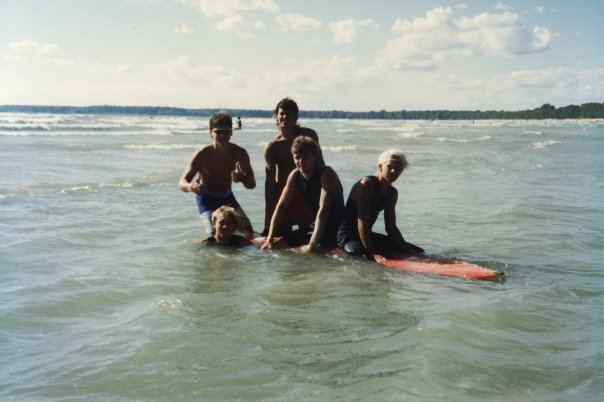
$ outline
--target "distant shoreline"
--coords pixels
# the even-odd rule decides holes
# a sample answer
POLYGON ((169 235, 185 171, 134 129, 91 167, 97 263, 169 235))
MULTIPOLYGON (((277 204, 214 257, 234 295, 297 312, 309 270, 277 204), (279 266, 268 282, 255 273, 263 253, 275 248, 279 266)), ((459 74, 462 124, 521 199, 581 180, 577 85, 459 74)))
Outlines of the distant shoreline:
MULTIPOLYGON (((532 120, 555 119, 591 119, 604 118, 604 103, 587 103, 580 105, 570 105, 558 108, 549 104, 545 104, 536 109, 516 111, 482 111, 478 110, 470 111, 459 110, 387 111, 352 112, 335 110, 327 111, 320 111, 304 110, 300 111, 300 118, 345 119, 416 120, 489 120, 506 119, 532 120)), ((219 109, 214 108, 194 109, 152 106, 112 106, 108 105, 90 106, 49 106, 27 105, 0 105, 0 112, 70 114, 111 114, 149 116, 180 116, 207 117, 219 110, 227 111, 233 116, 260 118, 270 118, 274 115, 272 110, 246 109, 233 109, 229 108, 219 109)))

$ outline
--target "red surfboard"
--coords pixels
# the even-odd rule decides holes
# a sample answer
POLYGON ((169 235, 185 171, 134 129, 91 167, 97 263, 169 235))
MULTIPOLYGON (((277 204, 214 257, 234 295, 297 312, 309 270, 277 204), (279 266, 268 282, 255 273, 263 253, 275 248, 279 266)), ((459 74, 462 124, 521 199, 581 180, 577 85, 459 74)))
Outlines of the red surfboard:
POLYGON ((490 280, 502 278, 503 273, 462 260, 446 259, 435 258, 423 255, 417 255, 415 256, 391 254, 386 256, 387 260, 383 265, 398 270, 409 272, 431 275, 447 276, 481 280, 490 280))
MULTIPOLYGON (((479 280, 494 280, 501 279, 504 273, 480 266, 463 260, 435 258, 423 255, 419 255, 409 256, 408 254, 396 253, 390 253, 384 255, 388 260, 384 263, 379 264, 401 271, 430 275, 455 277, 479 280)), ((341 257, 346 256, 346 252, 340 249, 325 250, 325 255, 341 257)), ((251 240, 256 245, 260 246, 264 243, 265 237, 257 237, 251 240)))

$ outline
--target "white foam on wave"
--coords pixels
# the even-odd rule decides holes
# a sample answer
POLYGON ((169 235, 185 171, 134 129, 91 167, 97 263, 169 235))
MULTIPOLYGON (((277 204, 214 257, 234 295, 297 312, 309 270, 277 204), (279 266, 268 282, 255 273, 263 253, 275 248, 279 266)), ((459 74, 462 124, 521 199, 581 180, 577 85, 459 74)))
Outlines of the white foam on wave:
POLYGON ((358 130, 346 128, 338 128, 337 127, 336 132, 343 133, 353 133, 357 131, 358 130))
POLYGON ((195 149, 199 146, 188 144, 176 144, 154 143, 150 144, 128 144, 123 146, 123 148, 130 149, 144 150, 153 149, 165 150, 182 149, 195 149))
POLYGON ((243 132, 260 133, 277 133, 277 130, 273 128, 255 128, 253 129, 245 128, 241 130, 245 131, 243 132))
POLYGON ((98 189, 107 188, 131 188, 135 186, 133 182, 126 180, 125 182, 113 183, 105 183, 87 184, 83 184, 75 185, 69 188, 60 190, 57 194, 62 194, 79 193, 93 191, 98 189))
POLYGON ((88 185, 78 185, 72 187, 68 189, 63 189, 59 191, 59 194, 75 193, 80 192, 90 191, 92 186, 88 185))
POLYGON ((46 131, 51 130, 50 124, 44 123, 22 122, 16 123, 0 123, 0 131, 17 131, 38 130, 42 130, 46 131))
POLYGON ((389 127, 385 126, 379 127, 380 126, 376 127, 368 127, 367 130, 370 131, 393 131, 397 132, 404 131, 411 131, 415 129, 415 127, 409 127, 407 128, 403 126, 395 127, 389 127))
POLYGON ((525 130, 524 129, 523 134, 536 135, 542 135, 543 133, 544 132, 533 130, 525 130))
POLYGON ((360 149, 355 145, 346 145, 344 146, 323 146, 322 149, 324 151, 337 153, 350 152, 356 152, 360 149))
POLYGON ((416 138, 421 136, 424 135, 424 132, 418 131, 414 131, 416 132, 406 132, 398 133, 397 135, 398 137, 407 138, 416 138))
POLYGON ((439 137, 438 136, 437 141, 442 142, 463 143, 467 143, 483 141, 491 140, 494 137, 486 135, 481 137, 465 139, 459 138, 452 139, 445 137, 439 137))
POLYGON ((155 310, 168 310, 175 309, 180 307, 184 304, 183 301, 177 298, 170 298, 166 299, 163 299, 154 305, 155 310))
POLYGON ((552 145, 561 143, 560 141, 550 140, 549 141, 537 142, 533 143, 533 148, 536 149, 543 149, 547 147, 552 145))
POLYGON ((172 136, 173 134, 168 129, 155 129, 151 131, 142 131, 138 130, 134 131, 99 131, 101 130, 89 131, 84 130, 78 131, 51 131, 53 130, 45 131, 4 131, 0 130, 0 136, 11 137, 33 137, 37 136, 42 137, 82 136, 172 136))
POLYGON ((439 137, 438 136, 437 141, 442 142, 446 142, 463 143, 467 143, 470 141, 466 139, 450 139, 446 137, 439 137))

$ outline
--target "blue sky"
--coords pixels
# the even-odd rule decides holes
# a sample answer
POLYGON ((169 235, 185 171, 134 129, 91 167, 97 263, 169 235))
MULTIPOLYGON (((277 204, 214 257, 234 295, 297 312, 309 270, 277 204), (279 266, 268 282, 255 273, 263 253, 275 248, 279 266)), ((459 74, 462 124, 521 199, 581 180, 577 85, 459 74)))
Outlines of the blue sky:
POLYGON ((604 101, 604 27, 604 1, 400 1, 187 0, 0 0, 0 104, 83 105, 158 105, 196 108, 213 107, 270 109, 282 96, 294 97, 303 109, 323 110, 502 109, 514 110, 537 107, 546 102, 557 106, 604 101))

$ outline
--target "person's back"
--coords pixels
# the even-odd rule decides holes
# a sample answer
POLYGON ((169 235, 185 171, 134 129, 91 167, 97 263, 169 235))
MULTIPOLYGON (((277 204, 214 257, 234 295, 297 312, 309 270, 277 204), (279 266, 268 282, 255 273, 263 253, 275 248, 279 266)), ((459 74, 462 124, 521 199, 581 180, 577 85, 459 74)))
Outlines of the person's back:
POLYGON ((384 210, 386 205, 390 203, 391 199, 394 195, 395 189, 391 186, 386 187, 386 192, 382 191, 378 178, 375 176, 366 176, 354 184, 346 201, 343 215, 343 219, 338 232, 338 241, 341 243, 344 238, 354 238, 358 237, 358 227, 359 203, 366 203, 368 207, 368 212, 367 223, 371 228, 374 225, 380 212, 384 210), (369 191, 365 189, 369 186, 369 191), (369 193, 369 198, 365 195, 369 193))

